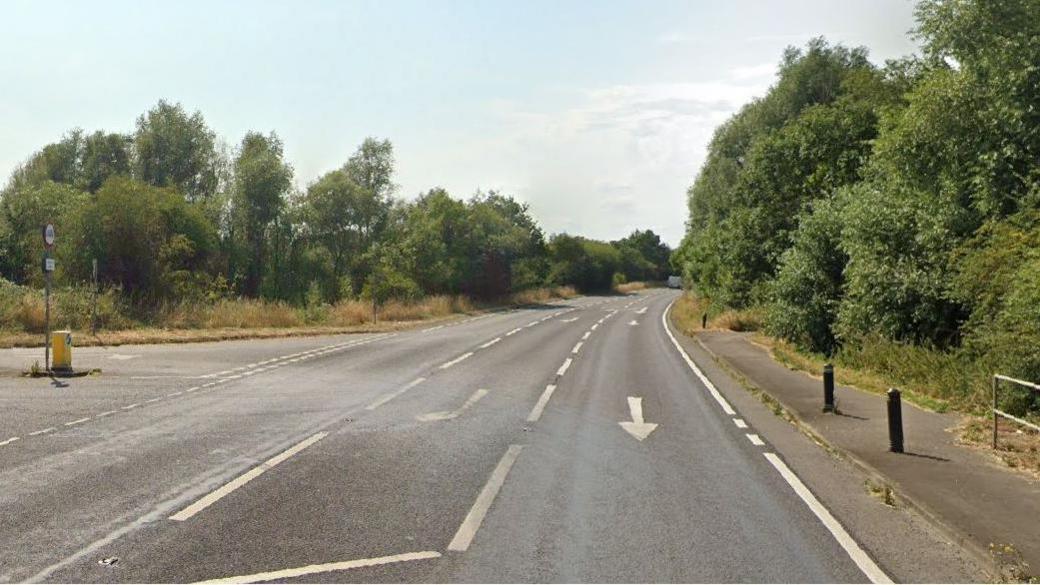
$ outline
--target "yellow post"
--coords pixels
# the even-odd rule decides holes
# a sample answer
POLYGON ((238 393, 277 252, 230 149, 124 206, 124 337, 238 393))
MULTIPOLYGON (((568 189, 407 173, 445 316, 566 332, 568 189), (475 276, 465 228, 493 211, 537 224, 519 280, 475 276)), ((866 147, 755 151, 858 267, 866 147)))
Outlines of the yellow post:
POLYGON ((68 371, 72 369, 72 336, 71 331, 66 330, 52 332, 52 369, 60 371, 68 371))

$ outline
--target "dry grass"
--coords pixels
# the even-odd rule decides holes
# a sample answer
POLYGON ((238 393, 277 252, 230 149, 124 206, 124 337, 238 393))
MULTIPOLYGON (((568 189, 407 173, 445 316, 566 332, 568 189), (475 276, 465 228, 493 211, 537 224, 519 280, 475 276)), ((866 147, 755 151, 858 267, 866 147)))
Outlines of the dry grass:
POLYGON ((523 291, 514 294, 508 299, 507 304, 518 305, 523 305, 540 304, 557 299, 567 299, 579 296, 579 294, 575 288, 571 286, 562 286, 560 287, 545 287, 523 291))
POLYGON ((1008 467, 1021 471, 1036 479, 1040 479, 1040 433, 1022 427, 1011 421, 1001 420, 998 426, 998 447, 995 451, 992 447, 992 418, 977 416, 969 416, 956 430, 960 441, 984 454, 997 459, 1008 467))
POLYGON ((648 287, 647 283, 640 281, 636 281, 620 284, 615 287, 615 291, 621 293, 627 293, 646 289, 648 287))
POLYGON ((673 307, 672 312, 673 318, 680 329, 688 334, 702 330, 701 326, 703 315, 708 314, 707 329, 723 329, 735 331, 756 331, 760 329, 764 321, 764 311, 759 308, 755 308, 740 310, 729 309, 719 312, 717 308, 709 302, 690 293, 684 293, 673 307))

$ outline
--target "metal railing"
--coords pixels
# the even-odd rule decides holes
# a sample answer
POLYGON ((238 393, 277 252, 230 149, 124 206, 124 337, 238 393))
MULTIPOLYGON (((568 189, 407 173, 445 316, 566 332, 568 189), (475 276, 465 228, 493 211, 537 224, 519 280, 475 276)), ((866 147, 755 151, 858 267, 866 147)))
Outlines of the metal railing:
POLYGON ((996 449, 998 445, 998 426, 999 418, 1003 417, 1024 426, 1040 432, 1040 426, 1010 414, 998 408, 998 396, 999 384, 1001 381, 1017 385, 1029 389, 1034 392, 1040 392, 1040 384, 1033 383, 998 374, 995 374, 992 379, 993 421, 993 448, 996 449))

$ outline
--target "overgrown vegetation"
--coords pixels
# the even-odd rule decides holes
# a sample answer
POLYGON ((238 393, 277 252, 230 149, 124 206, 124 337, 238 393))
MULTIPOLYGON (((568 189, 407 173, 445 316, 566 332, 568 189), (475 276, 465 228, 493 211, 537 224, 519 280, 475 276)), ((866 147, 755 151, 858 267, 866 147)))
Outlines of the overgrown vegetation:
MULTIPOLYGON (((864 48, 849 48, 815 39, 804 48, 785 51, 776 85, 716 130, 707 159, 690 191, 688 234, 672 259, 700 296, 711 299, 712 314, 732 310, 763 314, 765 330, 808 353, 831 358, 966 409, 984 408, 990 374, 997 372, 1040 381, 1040 152, 1040 3, 1030 0, 922 0, 915 9, 923 54, 875 66, 864 48)), ((1010 397, 1016 413, 1040 410, 1040 396, 1010 397)))
POLYGON ((42 327, 41 227, 50 221, 57 228, 55 324, 82 330, 90 326, 93 261, 97 261, 101 292, 98 322, 103 329, 142 326, 202 328, 213 327, 291 327, 310 324, 338 325, 359 322, 377 305, 385 320, 441 313, 471 303, 508 303, 520 298, 545 300, 555 293, 607 291, 630 280, 663 280, 668 274, 671 250, 651 231, 637 231, 619 241, 603 242, 562 233, 547 238, 524 203, 499 192, 478 192, 464 201, 437 187, 406 201, 397 196, 393 147, 389 140, 366 139, 345 163, 298 190, 294 185, 294 173, 276 133, 248 132, 234 150, 223 145, 199 112, 189 113, 180 105, 162 101, 138 118, 132 134, 73 131, 27 158, 0 191, 0 332, 39 332, 42 327))

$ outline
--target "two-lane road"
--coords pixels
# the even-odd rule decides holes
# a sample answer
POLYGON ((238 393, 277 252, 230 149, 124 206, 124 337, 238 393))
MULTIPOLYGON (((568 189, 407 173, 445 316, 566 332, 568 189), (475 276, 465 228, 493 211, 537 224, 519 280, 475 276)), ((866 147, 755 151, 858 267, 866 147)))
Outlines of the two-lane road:
POLYGON ((672 340, 663 316, 676 293, 658 290, 628 296, 590 297, 393 334, 187 345, 166 349, 122 347, 102 378, 73 380, 63 389, 39 380, 5 379, 0 383, 3 424, 0 430, 0 581, 190 581, 236 577, 247 580, 360 581, 859 581, 886 578, 867 556, 801 494, 779 457, 722 398, 715 398, 672 340))

